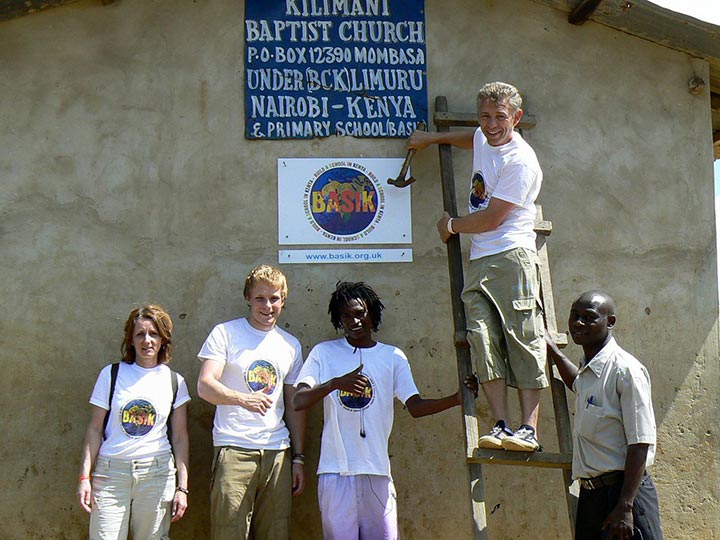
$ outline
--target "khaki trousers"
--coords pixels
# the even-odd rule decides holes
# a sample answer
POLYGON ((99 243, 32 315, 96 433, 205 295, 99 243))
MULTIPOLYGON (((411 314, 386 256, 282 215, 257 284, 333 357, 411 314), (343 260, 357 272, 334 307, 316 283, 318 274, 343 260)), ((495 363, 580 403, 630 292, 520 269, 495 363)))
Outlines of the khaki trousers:
POLYGON ((211 527, 213 540, 235 540, 242 539, 265 540, 287 540, 289 536, 289 525, 292 493, 291 464, 288 455, 289 450, 257 450, 226 446, 215 447, 211 491, 211 527))
POLYGON ((168 454, 161 456, 138 460, 128 460, 98 457, 92 476, 92 509, 90 521, 90 540, 125 540, 131 530, 133 538, 145 540, 168 540, 171 518, 171 507, 175 491, 175 477, 176 471, 172 455, 168 454))

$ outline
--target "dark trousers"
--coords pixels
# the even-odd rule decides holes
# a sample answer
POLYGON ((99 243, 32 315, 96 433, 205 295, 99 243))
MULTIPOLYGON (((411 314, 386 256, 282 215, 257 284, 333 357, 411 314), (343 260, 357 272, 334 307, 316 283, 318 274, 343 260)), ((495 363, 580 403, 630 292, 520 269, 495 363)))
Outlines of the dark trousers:
MULTIPOLYGON (((619 498, 622 487, 622 481, 613 485, 590 490, 581 487, 577 510, 575 540, 604 540, 609 538, 606 534, 602 534, 602 526, 605 519, 615 507, 619 498)), ((634 528, 633 540, 664 540, 660 524, 658 499, 656 489, 651 477, 645 473, 635 498, 632 511, 634 528)))

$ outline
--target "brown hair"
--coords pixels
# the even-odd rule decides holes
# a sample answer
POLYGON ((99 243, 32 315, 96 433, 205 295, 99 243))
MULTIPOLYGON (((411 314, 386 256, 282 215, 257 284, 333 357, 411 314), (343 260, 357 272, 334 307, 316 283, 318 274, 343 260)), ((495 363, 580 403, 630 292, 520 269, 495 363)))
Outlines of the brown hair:
POLYGON ((151 320, 161 339, 161 346, 158 355, 158 363, 165 364, 169 363, 172 359, 172 336, 173 324, 170 316, 165 309, 158 305, 147 304, 131 311, 125 324, 123 341, 121 345, 122 360, 127 363, 131 364, 135 362, 136 358, 136 353, 133 341, 133 335, 135 323, 143 319, 151 320))
POLYGON ((283 301, 287 299, 288 289, 286 277, 283 272, 276 268, 268 265, 259 265, 252 270, 246 278, 243 292, 245 299, 249 298, 256 283, 261 282, 267 283, 281 290, 281 296, 283 301))

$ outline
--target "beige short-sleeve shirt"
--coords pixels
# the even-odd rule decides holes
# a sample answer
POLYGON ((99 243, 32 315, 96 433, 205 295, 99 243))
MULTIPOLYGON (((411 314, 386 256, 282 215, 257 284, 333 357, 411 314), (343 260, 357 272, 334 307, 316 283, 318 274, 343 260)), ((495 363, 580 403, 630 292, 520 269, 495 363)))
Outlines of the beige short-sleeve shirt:
POLYGON ((604 348, 581 368, 573 384, 573 390, 576 394, 576 411, 573 438, 574 445, 572 470, 574 478, 592 478, 607 472, 624 469, 628 445, 640 443, 650 444, 647 456, 646 467, 654 462, 656 438, 656 423, 651 398, 651 384, 647 370, 637 359, 622 349, 612 337, 604 348))

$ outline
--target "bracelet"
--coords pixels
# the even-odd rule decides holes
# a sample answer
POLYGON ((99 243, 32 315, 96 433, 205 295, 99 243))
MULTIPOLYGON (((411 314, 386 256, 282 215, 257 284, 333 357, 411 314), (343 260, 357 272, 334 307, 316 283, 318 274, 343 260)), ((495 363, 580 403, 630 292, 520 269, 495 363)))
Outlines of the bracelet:
POLYGON ((189 494, 189 490, 185 488, 178 486, 176 487, 176 491, 178 491, 187 495, 189 494))
POLYGON ((453 228, 452 223, 454 218, 451 217, 447 222, 447 231, 452 235, 453 235, 457 234, 455 230, 453 228))
POLYGON ((82 482, 84 480, 89 480, 91 479, 90 476, 86 475, 80 475, 78 479, 78 482, 82 482))
POLYGON ((299 464, 304 465, 304 458, 305 458, 304 454, 300 453, 294 453, 292 457, 292 464, 299 464))

